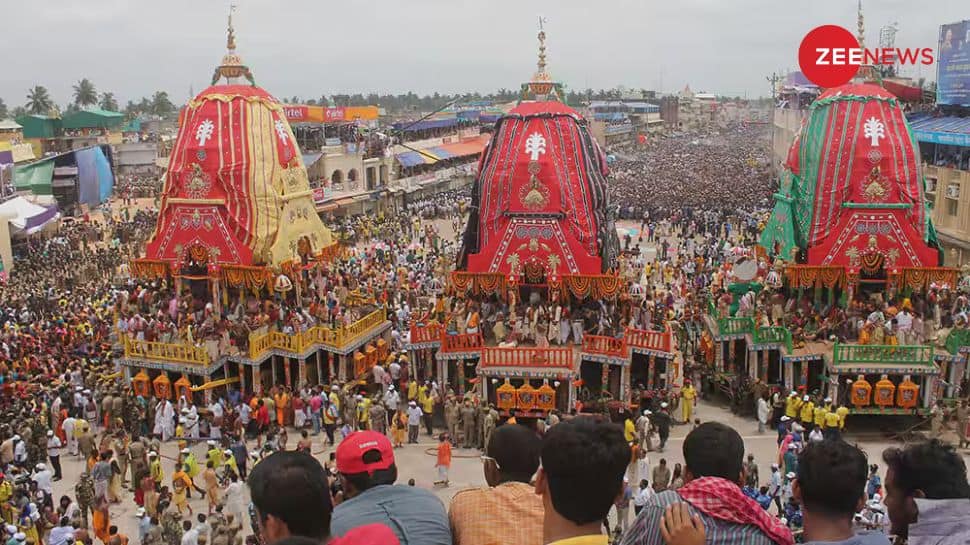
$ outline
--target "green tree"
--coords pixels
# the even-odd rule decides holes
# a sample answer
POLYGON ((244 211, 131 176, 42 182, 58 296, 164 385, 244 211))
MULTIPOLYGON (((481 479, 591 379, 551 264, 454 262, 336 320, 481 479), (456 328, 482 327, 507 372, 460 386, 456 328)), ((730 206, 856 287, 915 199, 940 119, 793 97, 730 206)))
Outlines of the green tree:
POLYGON ((150 107, 153 114, 164 117, 170 115, 176 109, 169 99, 167 92, 163 91, 156 91, 152 98, 150 107))
POLYGON ((0 120, 5 119, 8 115, 8 109, 2 98, 0 98, 0 120))
POLYGON ((28 91, 26 107, 30 114, 45 115, 52 109, 53 104, 48 91, 44 86, 37 85, 28 91))
POLYGON ((74 94, 74 104, 80 107, 85 107, 97 104, 98 100, 98 96, 94 84, 86 78, 84 78, 73 86, 74 94))
POLYGON ((10 117, 14 119, 21 117, 29 113, 27 109, 23 106, 16 106, 11 110, 10 117))
POLYGON ((109 92, 105 92, 101 94, 101 98, 99 103, 99 107, 104 110, 116 112, 120 109, 117 101, 115 98, 113 93, 109 92))
POLYGON ((321 96, 316 103, 320 106, 327 107, 330 105, 330 101, 326 95, 321 95, 321 96))

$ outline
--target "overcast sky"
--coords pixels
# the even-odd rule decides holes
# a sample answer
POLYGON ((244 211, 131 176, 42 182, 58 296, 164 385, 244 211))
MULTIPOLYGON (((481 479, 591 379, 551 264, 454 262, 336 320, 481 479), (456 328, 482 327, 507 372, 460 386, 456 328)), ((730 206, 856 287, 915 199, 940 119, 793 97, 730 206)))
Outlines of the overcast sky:
MULTIPOLYGON (((535 70, 537 15, 546 16, 549 72, 572 89, 626 87, 673 91, 689 83, 693 90, 754 97, 769 93, 765 77, 775 71, 797 68, 797 46, 806 32, 819 24, 838 24, 855 31, 857 0, 672 0, 232 0, 239 6, 234 17, 238 48, 259 84, 275 95, 309 98, 331 93, 491 91, 502 87, 516 89, 535 70)), ((99 91, 113 91, 121 104, 161 89, 168 91, 176 104, 204 88, 225 49, 225 26, 229 0, 50 0, 27 2, 3 0, 1 42, 4 46, 0 95, 10 107, 23 104, 28 87, 44 84, 61 106, 71 99, 71 85, 85 76, 91 79, 99 91)), ((939 24, 970 18, 970 3, 966 0, 864 0, 867 45, 877 44, 879 27, 898 21, 897 47, 937 47, 939 24)), ((935 80, 935 68, 922 67, 921 75, 935 80)))

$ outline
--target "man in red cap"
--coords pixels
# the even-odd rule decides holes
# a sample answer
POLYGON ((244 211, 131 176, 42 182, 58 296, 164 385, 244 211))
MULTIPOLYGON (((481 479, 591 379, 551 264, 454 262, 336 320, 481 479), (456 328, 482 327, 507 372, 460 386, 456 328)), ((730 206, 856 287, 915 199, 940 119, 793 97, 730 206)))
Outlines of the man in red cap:
POLYGON ((398 541, 387 526, 380 524, 368 524, 357 526, 342 537, 331 539, 331 517, 333 510, 326 473, 318 461, 306 453, 295 451, 279 451, 263 459, 250 473, 249 482, 252 503, 251 522, 254 533, 260 536, 264 544, 284 543, 287 538, 298 537, 329 545, 398 545, 398 541))
POLYGON ((362 431, 348 435, 339 445, 336 452, 336 466, 345 500, 334 509, 331 527, 333 535, 342 536, 355 528, 368 524, 384 524, 393 531, 402 545, 451 545, 452 539, 448 518, 443 503, 430 491, 420 488, 394 484, 398 476, 392 445, 385 435, 372 431, 362 431))

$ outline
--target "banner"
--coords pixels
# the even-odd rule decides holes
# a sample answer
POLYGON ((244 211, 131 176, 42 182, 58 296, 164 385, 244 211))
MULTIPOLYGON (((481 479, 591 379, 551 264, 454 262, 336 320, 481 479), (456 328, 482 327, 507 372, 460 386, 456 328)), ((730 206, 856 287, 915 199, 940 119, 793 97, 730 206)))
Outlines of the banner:
POLYGON ((376 120, 379 115, 379 109, 375 106, 343 107, 328 107, 301 105, 283 105, 285 116, 289 122, 313 122, 320 123, 360 121, 369 121, 376 120))
POLYGON ((970 106, 970 19, 959 22, 941 26, 938 52, 937 99, 938 104, 970 106))

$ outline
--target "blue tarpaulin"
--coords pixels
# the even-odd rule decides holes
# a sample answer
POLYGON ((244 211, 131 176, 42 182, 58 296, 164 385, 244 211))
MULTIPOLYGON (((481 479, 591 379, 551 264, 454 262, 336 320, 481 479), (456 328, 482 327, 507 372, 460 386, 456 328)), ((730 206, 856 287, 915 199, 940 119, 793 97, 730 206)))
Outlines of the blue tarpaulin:
POLYGON ((75 153, 78 170, 78 198, 79 202, 95 206, 107 200, 111 194, 114 182, 109 162, 100 147, 93 147, 77 150, 75 153))
POLYGON ((970 117, 961 117, 949 116, 947 117, 922 117, 910 119, 910 126, 918 141, 922 142, 970 147, 970 117))
POLYGON ((400 122, 393 125, 394 129, 400 131, 407 131, 405 132, 442 128, 455 126, 459 123, 457 118, 447 118, 445 119, 430 119, 417 122, 400 122))
POLYGON ((414 151, 408 151, 402 153, 396 154, 396 158, 402 167, 412 167, 418 165, 427 164, 424 156, 414 151))

